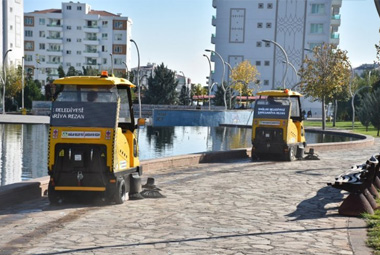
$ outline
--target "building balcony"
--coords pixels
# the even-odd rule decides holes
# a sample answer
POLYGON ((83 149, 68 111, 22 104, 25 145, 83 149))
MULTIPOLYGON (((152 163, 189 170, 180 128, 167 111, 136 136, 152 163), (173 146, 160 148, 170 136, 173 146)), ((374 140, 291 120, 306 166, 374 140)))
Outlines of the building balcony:
POLYGON ((212 24, 215 28, 216 24, 216 17, 214 14, 212 17, 212 24))
POLYGON ((332 0, 332 6, 335 7, 339 7, 340 8, 342 4, 342 0, 332 0))
POLYGON ((331 25, 334 26, 340 26, 341 22, 341 15, 339 14, 335 14, 337 15, 332 15, 331 20, 331 25))
POLYGON ((88 61, 84 63, 83 62, 83 66, 98 66, 98 63, 95 61, 88 61))
POLYGON ((215 44, 216 40, 216 35, 214 34, 212 34, 211 39, 211 43, 214 44, 215 44))
POLYGON ((45 38, 49 40, 48 43, 54 43, 61 44, 63 39, 62 37, 53 36, 55 37, 48 36, 50 37, 47 37, 45 38))
POLYGON ((85 38, 84 37, 83 42, 85 42, 85 44, 92 45, 99 45, 99 42, 100 40, 96 38, 85 38))
POLYGON ((213 8, 217 8, 217 2, 216 4, 217 0, 213 0, 212 4, 213 8))
POLYGON ((331 33, 330 39, 330 43, 338 45, 339 43, 339 33, 335 32, 331 33))
POLYGON ((92 57, 96 58, 100 57, 99 51, 83 51, 83 56, 88 57, 92 57))
POLYGON ((86 32, 95 33, 99 33, 100 31, 100 27, 98 26, 83 26, 83 31, 86 32))

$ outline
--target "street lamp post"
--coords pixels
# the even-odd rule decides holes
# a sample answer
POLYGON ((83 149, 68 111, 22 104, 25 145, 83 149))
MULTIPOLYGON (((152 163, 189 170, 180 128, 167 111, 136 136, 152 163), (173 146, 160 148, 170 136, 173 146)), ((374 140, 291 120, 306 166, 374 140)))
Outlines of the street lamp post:
POLYGON ((24 70, 24 55, 22 58, 22 71, 21 69, 22 73, 22 113, 24 110, 24 89, 25 85, 24 70))
POLYGON ((221 82, 222 88, 224 92, 224 100, 225 110, 227 110, 226 94, 226 90, 224 86, 225 67, 225 62, 220 54, 215 51, 207 49, 204 51, 208 52, 212 52, 216 54, 220 59, 223 67, 223 73, 221 82))
POLYGON ((11 50, 12 52, 12 49, 8 49, 5 54, 3 58, 3 80, 2 78, 3 82, 3 95, 2 99, 3 101, 3 105, 2 114, 5 114, 5 93, 6 79, 7 81, 6 74, 6 67, 5 69, 6 63, 6 59, 7 55, 11 50))
POLYGON ((141 99, 140 86, 139 82, 140 66, 140 55, 137 43, 132 39, 130 39, 130 42, 134 43, 135 46, 137 51, 138 57, 138 62, 137 77, 137 81, 138 95, 139 111, 139 117, 140 119, 142 115, 141 110, 141 99))
MULTIPOLYGON (((292 68, 296 76, 296 84, 298 81, 298 73, 294 65, 290 62, 287 63, 292 67, 292 68)), ((286 63, 286 61, 281 61, 284 63, 286 63)))
POLYGON ((283 83, 283 87, 285 90, 285 81, 287 74, 289 61, 288 56, 285 50, 281 45, 276 42, 272 40, 264 40, 266 39, 262 40, 263 42, 272 43, 274 44, 281 49, 281 50, 285 56, 287 65, 286 64, 285 74, 284 72, 282 83, 283 83))
MULTIPOLYGON (((232 102, 232 88, 230 87, 230 83, 228 83, 228 88, 230 91, 230 101, 229 99, 230 103, 229 105, 231 110, 232 106, 231 108, 232 102)), ((232 73, 232 69, 231 65, 227 62, 224 62, 224 64, 228 66, 230 72, 230 76, 232 73)), ((241 93, 240 94, 241 96, 241 93)))
POLYGON ((127 79, 128 81, 129 79, 129 74, 128 67, 126 63, 127 62, 122 62, 125 66, 126 67, 127 79))
POLYGON ((184 78, 184 83, 185 87, 188 89, 188 93, 189 99, 191 97, 190 84, 187 84, 187 80, 185 74, 184 75, 183 71, 179 71, 182 75, 184 78))
POLYGON ((210 69, 209 73, 208 86, 208 91, 209 99, 208 97, 209 105, 209 110, 211 110, 211 102, 210 98, 211 94, 211 71, 212 73, 211 67, 211 63, 210 59, 207 55, 203 54, 203 56, 207 58, 209 65, 209 71, 210 69))
POLYGON ((110 53, 111 61, 111 72, 112 76, 114 73, 114 68, 113 55, 114 54, 110 53))

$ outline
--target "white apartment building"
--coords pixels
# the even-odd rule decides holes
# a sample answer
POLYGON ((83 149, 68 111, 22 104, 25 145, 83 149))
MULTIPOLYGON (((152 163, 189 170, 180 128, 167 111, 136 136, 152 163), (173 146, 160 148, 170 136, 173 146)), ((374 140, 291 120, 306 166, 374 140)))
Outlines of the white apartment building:
POLYGON ((0 4, 0 25, 2 29, 2 38, 0 41, 0 67, 2 67, 4 63, 3 62, 6 52, 8 51, 5 60, 7 62, 6 65, 10 67, 15 67, 22 64, 22 58, 24 54, 23 41, 24 40, 23 33, 23 0, 2 0, 0 4))
MULTIPOLYGON (((292 88, 299 80, 296 74, 301 65, 307 51, 304 49, 311 49, 324 42, 329 43, 339 44, 339 36, 338 29, 340 25, 340 8, 343 0, 213 0, 213 6, 216 10, 216 15, 212 19, 212 24, 216 29, 216 33, 212 35, 211 41, 215 46, 215 51, 221 55, 224 61, 230 63, 232 68, 244 60, 248 60, 257 67, 260 74, 259 79, 260 90, 282 88, 284 79, 286 88, 292 88), (286 63, 285 55, 279 46, 283 48, 290 63, 285 77, 286 63), (278 46, 271 42, 266 42, 262 40, 268 40, 276 42, 278 46)), ((210 59, 215 63, 215 70, 212 76, 213 81, 220 83, 222 78, 223 68, 222 62, 217 55, 213 54, 210 59)), ((320 104, 308 102, 308 105, 304 107, 306 111, 310 110, 318 115, 321 113, 320 104)), ((229 80, 230 72, 226 65, 226 70, 224 80, 229 80)))
POLYGON ((113 70, 114 74, 126 73, 126 65, 130 67, 131 35, 132 20, 127 17, 122 17, 121 14, 115 14, 102 10, 92 10, 90 5, 83 3, 66 2, 68 3, 62 3, 62 9, 51 9, 36 11, 24 14, 24 31, 25 39, 24 43, 25 53, 25 69, 33 74, 34 78, 38 80, 44 85, 49 80, 53 80, 58 78, 58 67, 61 65, 66 73, 71 66, 80 71, 88 67, 99 70, 108 70, 110 74, 113 70))

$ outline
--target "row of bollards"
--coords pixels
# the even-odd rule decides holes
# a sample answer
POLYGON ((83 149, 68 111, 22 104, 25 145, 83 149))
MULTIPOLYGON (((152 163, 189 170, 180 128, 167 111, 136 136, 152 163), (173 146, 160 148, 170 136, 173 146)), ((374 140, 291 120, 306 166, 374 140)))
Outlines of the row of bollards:
POLYGON ((379 207, 376 201, 379 197, 378 188, 380 191, 380 184, 379 171, 380 163, 379 165, 380 154, 375 154, 363 164, 354 166, 353 166, 349 172, 336 177, 334 183, 329 183, 327 184, 335 188, 347 191, 350 193, 340 206, 339 209, 339 214, 347 216, 359 216, 363 213, 373 214, 375 209, 379 207))

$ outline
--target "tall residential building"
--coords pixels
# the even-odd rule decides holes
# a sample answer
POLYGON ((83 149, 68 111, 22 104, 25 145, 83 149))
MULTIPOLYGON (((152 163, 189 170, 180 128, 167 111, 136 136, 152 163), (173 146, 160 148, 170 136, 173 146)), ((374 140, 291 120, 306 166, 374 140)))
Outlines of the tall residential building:
MULTIPOLYGON (((213 6, 216 10, 216 15, 212 19, 212 25, 216 27, 216 33, 212 35, 211 41, 215 46, 215 51, 221 55, 225 62, 231 63, 232 68, 244 60, 249 60, 259 70, 260 90, 276 89, 283 86, 283 78, 287 88, 292 88, 299 80, 296 74, 301 65, 307 51, 304 49, 311 49, 323 43, 339 44, 339 36, 338 29, 340 25, 340 8, 343 0, 213 0, 213 6), (290 63, 285 78, 286 60, 284 50, 290 63), (264 42, 264 40, 274 41, 278 46, 271 42, 264 42)), ((218 56, 213 54, 211 59, 215 64, 215 71, 212 76, 213 81, 220 83, 223 71, 223 66, 218 56)), ((224 80, 229 80, 230 73, 226 65, 224 80)), ((314 109, 318 112, 322 109, 314 109)))
POLYGON ((126 65, 130 67, 130 60, 131 42, 130 44, 132 20, 127 17, 122 17, 121 14, 115 14, 102 10, 91 10, 90 4, 69 2, 67 3, 62 3, 62 9, 50 9, 31 12, 24 15, 24 30, 25 40, 24 44, 25 52, 25 69, 33 74, 34 79, 38 79, 44 86, 47 80, 52 80, 58 78, 58 67, 61 65, 66 73, 70 67, 74 67, 76 71, 81 71, 85 68, 113 71, 116 73, 126 73, 126 65))
POLYGON ((21 65, 23 54, 24 56, 23 39, 24 41, 23 30, 23 0, 2 0, 0 4, 0 25, 2 29, 2 38, 0 41, 0 67, 2 67, 4 63, 3 62, 6 52, 10 50, 7 55, 5 60, 7 61, 7 66, 14 66, 21 65))

